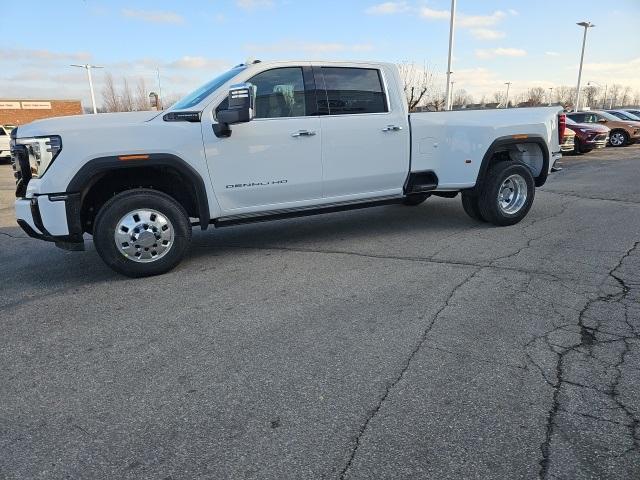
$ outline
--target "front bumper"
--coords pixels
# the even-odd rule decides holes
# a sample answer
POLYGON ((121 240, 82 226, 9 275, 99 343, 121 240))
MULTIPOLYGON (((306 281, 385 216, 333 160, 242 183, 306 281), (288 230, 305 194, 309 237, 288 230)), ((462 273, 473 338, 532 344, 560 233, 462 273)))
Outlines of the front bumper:
POLYGON ((30 237, 55 243, 59 247, 69 250, 84 250, 84 242, 82 228, 80 221, 80 193, 74 194, 61 193, 35 196, 31 198, 18 198, 15 202, 15 208, 17 223, 30 237))

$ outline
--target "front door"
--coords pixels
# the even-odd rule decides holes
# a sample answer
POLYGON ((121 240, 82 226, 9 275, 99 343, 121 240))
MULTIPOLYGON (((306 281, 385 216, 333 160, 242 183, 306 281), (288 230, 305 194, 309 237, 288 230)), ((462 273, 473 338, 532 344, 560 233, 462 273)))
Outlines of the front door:
MULTIPOLYGON (((227 138, 217 138, 212 129, 212 121, 203 121, 203 135, 207 160, 217 199, 224 215, 230 215, 295 207, 309 201, 322 198, 322 183, 321 134, 320 121, 306 95, 313 87, 307 85, 305 90, 305 75, 302 67, 287 67, 265 70, 246 81, 256 86, 255 119, 251 122, 231 126, 232 134, 227 138)), ((226 100, 218 108, 225 108, 226 100)))

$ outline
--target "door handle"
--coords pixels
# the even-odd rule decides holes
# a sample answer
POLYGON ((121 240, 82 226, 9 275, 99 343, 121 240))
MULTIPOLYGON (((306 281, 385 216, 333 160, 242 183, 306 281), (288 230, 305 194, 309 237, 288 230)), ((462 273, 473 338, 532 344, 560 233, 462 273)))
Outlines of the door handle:
POLYGON ((381 130, 384 132, 393 132, 402 130, 402 127, 400 126, 392 125, 388 125, 381 130))
POLYGON ((296 137, 307 136, 305 137, 315 136, 317 132, 313 131, 304 130, 300 130, 296 132, 291 134, 292 137, 296 137))

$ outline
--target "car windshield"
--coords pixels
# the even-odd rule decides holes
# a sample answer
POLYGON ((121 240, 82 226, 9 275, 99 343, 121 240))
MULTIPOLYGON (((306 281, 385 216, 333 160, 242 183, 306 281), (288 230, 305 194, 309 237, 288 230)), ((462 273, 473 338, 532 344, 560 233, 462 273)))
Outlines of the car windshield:
POLYGON ((608 120, 614 121, 618 121, 621 119, 607 112, 599 112, 597 113, 608 120))
POLYGON ((245 70, 246 66, 238 66, 220 75, 189 94, 176 103, 173 108, 175 110, 179 110, 188 109, 193 107, 201 102, 221 86, 244 70, 245 70))
POLYGON ((577 125, 577 122, 576 122, 572 119, 570 117, 566 117, 566 124, 569 125, 577 125))
POLYGON ((614 115, 619 116, 619 118, 626 120, 636 121, 640 121, 640 117, 628 112, 615 112, 614 115))

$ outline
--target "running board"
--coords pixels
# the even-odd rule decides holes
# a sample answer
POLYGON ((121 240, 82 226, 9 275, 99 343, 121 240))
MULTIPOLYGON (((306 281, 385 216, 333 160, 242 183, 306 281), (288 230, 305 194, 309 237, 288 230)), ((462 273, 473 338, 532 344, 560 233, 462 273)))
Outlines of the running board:
POLYGON ((269 211, 256 214, 244 214, 217 218, 211 222, 216 228, 244 224, 277 220, 316 215, 330 213, 374 207, 401 203, 404 197, 402 196, 392 196, 390 197, 381 197, 375 200, 343 202, 311 207, 302 207, 269 211))

